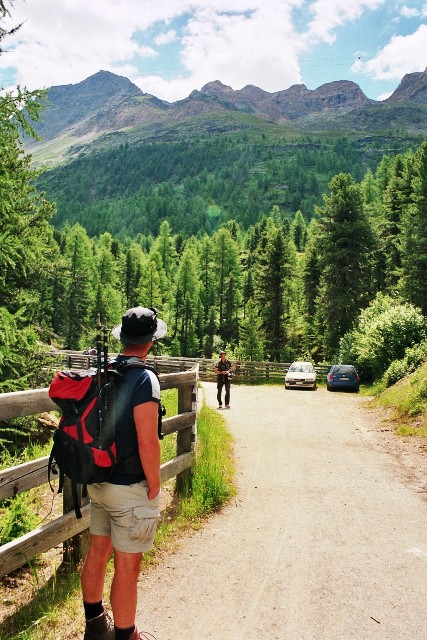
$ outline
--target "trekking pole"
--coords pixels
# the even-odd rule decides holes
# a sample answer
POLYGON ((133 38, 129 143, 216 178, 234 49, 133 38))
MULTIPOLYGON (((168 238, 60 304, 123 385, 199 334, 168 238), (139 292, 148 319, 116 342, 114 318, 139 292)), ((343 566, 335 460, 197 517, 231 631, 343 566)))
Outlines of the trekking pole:
POLYGON ((101 389, 102 391, 102 352, 101 333, 102 327, 100 319, 100 315, 98 313, 97 320, 96 329, 97 333, 96 336, 97 358, 97 388, 99 401, 98 404, 98 415, 100 434, 103 430, 103 413, 102 402, 103 404, 101 389))
POLYGON ((108 384, 108 331, 107 318, 104 318, 104 326, 102 332, 103 341, 104 359, 104 372, 103 383, 105 387, 104 392, 102 400, 104 415, 107 410, 107 398, 108 394, 106 385, 108 384))
POLYGON ((96 332, 97 330, 96 337, 97 361, 97 375, 98 391, 100 391, 102 385, 101 384, 102 380, 101 379, 101 373, 102 368, 101 359, 101 327, 100 317, 99 313, 97 317, 96 332))
MULTIPOLYGON (((103 375, 103 385, 107 384, 108 378, 108 327, 106 318, 104 318, 103 333, 103 375)), ((107 408, 106 405, 106 394, 105 397, 105 408, 107 408)))

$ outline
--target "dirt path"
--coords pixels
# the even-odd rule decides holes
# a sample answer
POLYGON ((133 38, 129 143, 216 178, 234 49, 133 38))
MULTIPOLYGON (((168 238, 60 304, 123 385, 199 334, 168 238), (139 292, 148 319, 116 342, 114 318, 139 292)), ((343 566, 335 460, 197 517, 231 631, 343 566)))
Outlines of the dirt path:
MULTIPOLYGON (((150 630, 160 640, 374 640, 427 640, 427 478, 426 457, 402 447, 370 411, 364 409, 365 400, 357 395, 300 390, 286 391, 281 387, 232 387, 231 410, 222 412, 235 439, 238 495, 221 513, 211 518, 202 530, 184 539, 178 551, 140 580, 139 628, 150 630)), ((203 383, 207 403, 216 407, 214 383, 203 383)))

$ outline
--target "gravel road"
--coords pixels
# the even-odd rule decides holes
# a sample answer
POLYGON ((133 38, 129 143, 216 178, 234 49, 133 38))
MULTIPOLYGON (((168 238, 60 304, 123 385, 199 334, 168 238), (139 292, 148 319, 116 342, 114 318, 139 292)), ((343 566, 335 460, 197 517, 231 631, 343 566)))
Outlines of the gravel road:
MULTIPOLYGON (((285 391, 283 387, 258 387, 232 386, 231 409, 222 412, 235 439, 238 494, 222 512, 210 518, 200 531, 184 537, 177 551, 140 578, 138 627, 149 630, 159 640, 427 640, 427 456, 414 445, 395 438, 379 414, 366 409, 366 399, 354 394, 298 390, 285 391)), ((216 407, 214 383, 203 383, 203 392, 208 404, 216 407)))

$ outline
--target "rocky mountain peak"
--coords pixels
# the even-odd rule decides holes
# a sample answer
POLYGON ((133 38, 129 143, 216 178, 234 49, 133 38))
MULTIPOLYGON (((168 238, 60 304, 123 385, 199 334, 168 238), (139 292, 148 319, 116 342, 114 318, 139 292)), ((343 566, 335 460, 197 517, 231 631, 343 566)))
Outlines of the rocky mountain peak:
MULTIPOLYGON (((128 79, 102 69, 80 83, 53 87, 48 90, 49 106, 43 114, 43 120, 34 127, 44 141, 38 145, 47 144, 56 139, 65 149, 81 141, 83 145, 108 132, 126 132, 134 127, 174 122, 178 124, 195 117, 202 117, 222 112, 242 112, 270 122, 281 123, 293 122, 298 126, 312 130, 342 127, 346 129, 371 128, 376 126, 374 116, 378 116, 379 127, 384 128, 384 112, 381 103, 369 99, 356 83, 344 80, 327 83, 313 90, 302 84, 295 84, 284 90, 270 93, 250 84, 237 91, 217 80, 205 84, 200 91, 195 90, 185 99, 170 103, 143 92, 128 79)), ((400 110, 401 103, 412 102, 420 112, 420 118, 425 117, 425 106, 427 102, 427 71, 407 74, 389 100, 400 110)), ((399 118, 408 118, 399 110, 399 118)), ((37 145, 33 140, 28 145, 37 145)))
POLYGON ((225 93, 235 93, 231 86, 225 85, 221 82, 217 80, 215 80, 204 85, 201 89, 201 93, 205 93, 203 94, 218 96, 225 93))
POLYGON ((389 98, 384 102, 410 101, 425 104, 427 103, 427 68, 422 72, 416 72, 405 75, 397 88, 389 98))

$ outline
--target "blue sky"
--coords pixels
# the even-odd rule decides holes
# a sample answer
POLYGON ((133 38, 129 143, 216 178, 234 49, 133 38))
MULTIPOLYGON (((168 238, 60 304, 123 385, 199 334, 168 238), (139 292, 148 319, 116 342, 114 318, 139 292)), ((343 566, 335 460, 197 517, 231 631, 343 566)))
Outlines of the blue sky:
POLYGON ((14 0, 11 24, 23 22, 22 28, 4 43, 7 50, 0 58, 0 84, 6 89, 19 84, 32 89, 79 82, 102 69, 126 76, 145 92, 171 102, 184 98, 210 81, 218 80, 236 90, 251 84, 270 92, 286 89, 294 84, 304 84, 311 90, 327 82, 349 80, 356 82, 370 99, 383 99, 395 89, 405 74, 425 70, 427 66, 427 0, 197 0, 35 0, 14 0))

